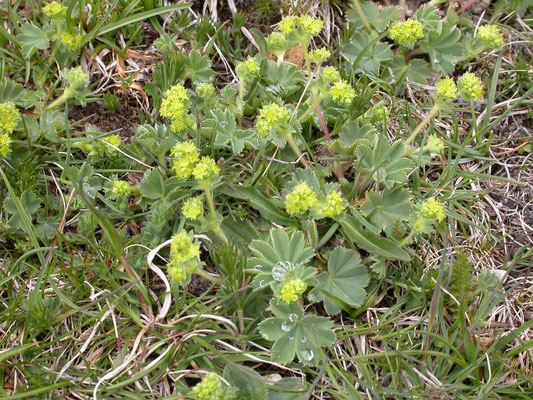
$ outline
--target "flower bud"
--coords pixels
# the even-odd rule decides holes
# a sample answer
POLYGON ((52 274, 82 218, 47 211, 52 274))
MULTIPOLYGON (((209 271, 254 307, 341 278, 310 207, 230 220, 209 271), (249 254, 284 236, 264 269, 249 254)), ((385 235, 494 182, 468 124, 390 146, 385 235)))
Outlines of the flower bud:
POLYGON ((408 18, 406 21, 401 21, 394 24, 389 30, 388 34, 389 38, 393 40, 398 44, 405 47, 409 48, 413 48, 414 44, 420 39, 424 37, 424 32, 423 25, 419 21, 408 18))
POLYGON ((466 100, 480 100, 483 96, 484 92, 484 88, 482 83, 478 77, 472 73, 467 72, 461 76, 458 80, 458 86, 462 97, 466 100))
POLYGON ((310 209, 316 204, 318 200, 316 195, 306 182, 301 182, 295 186, 293 190, 286 196, 285 202, 285 206, 288 213, 292 215, 304 213, 310 209))

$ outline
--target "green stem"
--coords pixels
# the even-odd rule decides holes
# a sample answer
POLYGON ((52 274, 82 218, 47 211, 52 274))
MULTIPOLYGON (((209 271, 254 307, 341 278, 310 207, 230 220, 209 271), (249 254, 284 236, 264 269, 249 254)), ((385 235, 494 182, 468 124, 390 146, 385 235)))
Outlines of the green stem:
POLYGON ((440 107, 439 103, 435 103, 435 104, 428 114, 426 116, 423 121, 419 124, 413 133, 406 139, 405 144, 407 146, 414 140, 416 136, 427 124, 435 114, 439 111, 440 107))
POLYGON ((303 122, 316 108, 319 105, 322 98, 319 95, 312 104, 298 119, 299 122, 303 122))
POLYGON ((309 163, 302 157, 302 154, 295 141, 291 133, 287 133, 287 138, 288 142, 293 150, 297 156, 302 162, 307 169, 311 168, 310 167, 309 163))
POLYGON ((220 285, 224 285, 225 282, 224 281, 220 279, 215 277, 208 274, 200 268, 195 271, 198 275, 199 275, 210 281, 220 285))
POLYGON ((408 244, 409 244, 411 240, 415 234, 416 233, 414 229, 412 229, 408 236, 404 239, 401 241, 400 246, 403 247, 408 244))
MULTIPOLYGON (((217 217, 216 209, 215 208, 212 194, 210 188, 204 188, 205 192, 209 210, 210 212, 210 216, 209 220, 212 222, 216 221, 217 217)), ((217 227, 212 229, 212 231, 220 237, 225 244, 227 244, 230 242, 220 227, 220 225, 217 225, 217 227)))
POLYGON ((473 99, 470 99, 470 107, 472 122, 472 128, 473 132, 472 133, 476 138, 478 145, 481 145, 482 140, 481 138, 480 131, 478 130, 476 117, 474 101, 473 99))

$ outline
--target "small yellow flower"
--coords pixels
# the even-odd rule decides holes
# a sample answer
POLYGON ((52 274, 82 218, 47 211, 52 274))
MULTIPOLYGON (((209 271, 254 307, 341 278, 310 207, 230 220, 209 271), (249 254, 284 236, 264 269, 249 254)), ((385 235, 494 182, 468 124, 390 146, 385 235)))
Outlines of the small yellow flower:
POLYGON ((67 7, 62 4, 55 1, 52 1, 45 6, 43 7, 43 11, 47 17, 52 18, 61 19, 59 18, 64 18, 66 15, 67 7))
POLYGON ((383 101, 382 101, 373 106, 369 111, 369 116, 370 122, 375 124, 378 123, 383 123, 387 120, 388 116, 388 110, 383 101))
POLYGON ((452 78, 446 78, 437 82, 436 87, 438 90, 438 96, 446 100, 453 100, 457 98, 457 92, 458 90, 452 78))
POLYGON ((287 41, 285 37, 282 33, 278 32, 274 32, 267 37, 267 41, 268 47, 276 57, 283 55, 287 49, 287 41))
POLYGON ((334 83, 342 79, 341 78, 341 77, 338 70, 334 67, 333 66, 329 66, 322 69, 322 75, 326 83, 334 83))
POLYGON ((298 17, 294 16, 289 16, 282 19, 279 25, 280 30, 284 35, 288 35, 289 34, 295 30, 298 22, 298 17))
POLYGON ((345 211, 346 205, 344 200, 340 192, 330 191, 327 195, 325 204, 323 208, 323 217, 328 218, 333 218, 339 215, 345 211))
POLYGON ((472 73, 467 72, 461 76, 458 80, 458 85, 461 96, 466 100, 473 100, 477 101, 481 99, 484 93, 484 89, 483 85, 481 81, 477 76, 472 73))
POLYGON ((222 400, 224 397, 224 389, 223 385, 221 381, 216 374, 210 373, 203 378, 202 381, 193 387, 189 395, 192 399, 197 400, 222 400))
POLYGON ((78 50, 81 46, 82 40, 83 40, 82 36, 77 35, 73 35, 69 33, 64 33, 60 36, 60 40, 61 44, 68 48, 70 51, 74 51, 78 50))
POLYGON ((0 103, 0 134, 11 134, 14 130, 17 124, 17 120, 20 114, 16 107, 13 103, 8 101, 4 103, 0 103))
POLYGON ((198 96, 203 99, 206 100, 213 98, 215 95, 215 89, 212 83, 202 83, 196 87, 196 91, 198 96))
POLYGON ((356 96, 355 90, 351 86, 347 81, 341 79, 333 84, 333 85, 330 89, 329 93, 331 97, 334 101, 348 105, 352 103, 356 96))
POLYGON ((306 182, 302 182, 297 185, 294 188, 286 197, 285 202, 285 206, 288 213, 292 215, 303 213, 309 210, 316 204, 318 200, 316 195, 306 182))
POLYGON ((195 166, 199 158, 199 152, 195 145, 191 140, 186 142, 180 142, 175 145, 171 151, 171 155, 176 158, 173 163, 173 169, 175 173, 178 178, 187 179, 192 175, 195 166))
POLYGON ((445 142, 436 135, 430 135, 428 138, 427 143, 425 146, 425 150, 432 154, 440 154, 444 151, 445 147, 445 142))
POLYGON ((301 15, 298 19, 298 23, 303 29, 305 33, 311 37, 317 36, 322 30, 324 26, 324 21, 318 18, 313 17, 308 15, 301 15))
POLYGON ((486 46, 498 49, 504 46, 505 42, 502 34, 499 27, 495 25, 484 25, 479 27, 477 35, 486 46))
POLYGON ((184 231, 175 234, 172 238, 171 247, 171 256, 174 263, 181 263, 197 259, 200 255, 200 246, 194 243, 194 239, 191 235, 184 231))
POLYGON ((119 180, 113 182, 111 190, 111 198, 115 198, 128 197, 131 195, 132 190, 131 186, 128 182, 119 180))
POLYGON ((279 127, 283 128, 288 122, 290 118, 290 114, 287 108, 277 105, 279 104, 272 103, 262 107, 257 118, 256 123, 256 129, 259 134, 264 137, 270 133, 274 128, 279 127))
POLYGON ((279 295, 280 299, 288 304, 293 302, 298 301, 301 296, 307 288, 307 284, 300 279, 294 278, 293 279, 289 279, 285 281, 282 285, 279 290, 279 295))
POLYGON ((117 153, 117 150, 113 147, 119 148, 122 142, 120 136, 118 135, 112 135, 101 139, 103 141, 110 144, 115 147, 107 146, 105 146, 105 150, 108 155, 112 155, 117 153))
POLYGON ((183 267, 180 263, 174 261, 172 258, 170 262, 167 266, 167 268, 168 274, 172 281, 175 281, 180 283, 184 281, 187 276, 187 275, 184 268, 183 267))
POLYGON ((186 128, 186 115, 188 111, 188 103, 189 97, 186 89, 181 84, 177 84, 165 92, 165 99, 163 99, 160 109, 160 115, 167 118, 172 121, 171 128, 174 132, 179 132, 186 128))
POLYGON ((248 57, 247 60, 242 62, 237 65, 236 70, 237 75, 242 79, 245 79, 249 77, 258 76, 260 72, 260 67, 255 58, 252 57, 248 57))
POLYGON ((194 197, 196 198, 191 198, 186 201, 182 206, 181 210, 184 216, 189 219, 195 220, 199 218, 203 213, 203 206, 201 197, 194 197))
POLYGON ((220 170, 213 159, 207 156, 200 159, 194 168, 192 174, 196 180, 205 180, 214 176, 218 174, 220 170))
POLYGON ((319 64, 317 63, 322 62, 329 60, 327 59, 329 59, 331 55, 330 51, 325 48, 321 48, 313 50, 309 53, 309 59, 311 63, 319 64))
POLYGON ((5 158, 6 157, 10 154, 11 150, 10 146, 12 142, 12 140, 8 134, 6 133, 2 133, 4 134, 0 134, 0 155, 5 158))
POLYGON ((420 211, 423 217, 431 220, 435 219, 439 222, 442 222, 445 218, 444 207, 442 203, 433 197, 426 200, 422 203, 420 207, 420 211))
POLYGON ((420 39, 424 37, 424 33, 423 26, 419 21, 408 18, 406 21, 401 21, 396 23, 389 29, 388 36, 398 44, 408 48, 412 48, 416 42, 420 39))
POLYGON ((84 72, 81 67, 78 66, 65 71, 63 74, 69 85, 72 90, 76 92, 77 91, 88 86, 90 81, 89 75, 84 72))

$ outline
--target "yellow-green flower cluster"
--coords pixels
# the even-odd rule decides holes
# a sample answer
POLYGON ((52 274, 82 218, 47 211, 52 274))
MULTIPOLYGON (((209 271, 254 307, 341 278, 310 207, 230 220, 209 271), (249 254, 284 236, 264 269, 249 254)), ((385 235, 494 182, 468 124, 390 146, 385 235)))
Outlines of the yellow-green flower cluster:
POLYGON ((16 107, 13 103, 8 101, 9 102, 0 103, 0 134, 11 134, 14 130, 17 124, 17 120, 20 114, 16 107))
POLYGON ((269 50, 271 50, 273 55, 279 57, 284 54, 287 49, 287 41, 285 37, 282 33, 278 32, 274 32, 266 38, 269 50))
POLYGON ((452 78, 446 78, 436 83, 437 92, 439 97, 445 100, 453 100, 457 98, 457 92, 458 90, 452 78))
POLYGON ((300 279, 296 278, 292 278, 285 281, 281 286, 279 290, 279 295, 280 299, 288 304, 299 300, 301 296, 307 288, 307 284, 300 279))
POLYGON ((345 201, 342 197, 341 193, 336 191, 331 191, 327 194, 325 203, 322 214, 326 218, 333 218, 343 213, 346 207, 345 201))
POLYGON ((334 83, 342 79, 341 78, 339 71, 334 67, 332 66, 328 66, 322 69, 322 75, 326 83, 331 84, 329 83, 334 83))
POLYGON ((196 87, 196 92, 199 97, 205 100, 207 100, 212 99, 215 95, 215 89, 212 83, 202 83, 196 87))
POLYGON ((129 197, 131 194, 132 190, 131 186, 128 182, 120 180, 117 180, 113 182, 111 190, 111 198, 116 198, 129 197))
POLYGON ((236 72, 240 79, 245 79, 251 77, 258 76, 260 72, 260 67, 255 58, 249 56, 246 61, 239 63, 236 68, 236 72))
POLYGON ((309 53, 309 61, 312 63, 319 64, 317 63, 323 62, 329 59, 331 55, 330 51, 325 48, 321 48, 313 50, 309 53))
POLYGON ((444 151, 445 147, 445 142, 436 135, 430 135, 428 138, 427 143, 424 148, 427 151, 431 154, 440 154, 444 151))
POLYGON ((168 273, 171 279, 178 282, 183 282, 189 274, 193 272, 197 265, 197 260, 200 255, 200 246, 194 242, 194 238, 186 232, 182 231, 173 236, 171 244, 171 252, 170 250, 171 259, 167 266, 168 273))
POLYGON ((160 109, 160 115, 171 120, 171 129, 175 132, 179 132, 185 129, 186 125, 185 121, 189 106, 188 102, 189 98, 187 91, 181 83, 173 86, 165 92, 165 99, 163 99, 160 109))
POLYGON ((69 33, 63 33, 60 37, 60 41, 63 46, 67 47, 70 51, 74 51, 78 50, 81 46, 82 40, 83 40, 82 36, 78 35, 73 35, 69 33))
POLYGON ((285 35, 289 34, 295 30, 298 23, 298 17, 294 16, 290 16, 283 18, 280 23, 279 26, 280 31, 285 35))
POLYGON ((180 142, 175 145, 171 151, 171 155, 176 158, 173 163, 173 169, 175 173, 178 178, 187 179, 191 177, 194 168, 199 158, 199 152, 195 144, 191 141, 187 141, 185 142, 180 142))
POLYGON ((483 96, 484 92, 484 88, 482 83, 478 77, 472 73, 467 72, 461 76, 458 80, 458 86, 462 97, 466 100, 480 100, 483 96))
POLYGON ((68 83, 71 89, 76 92, 83 88, 88 86, 90 80, 88 74, 85 73, 80 66, 69 69, 63 73, 64 76, 68 83))
POLYGON ((256 129, 259 134, 264 137, 270 133, 275 127, 283 126, 287 124, 290 118, 290 114, 288 109, 275 103, 272 103, 267 105, 263 106, 259 112, 256 122, 256 129))
POLYGON ((47 17, 57 19, 62 18, 66 16, 67 7, 62 4, 55 1, 52 1, 45 6, 43 7, 43 11, 47 17))
POLYGON ((4 134, 0 134, 0 155, 5 158, 6 156, 10 154, 11 150, 10 146, 12 142, 12 140, 9 135, 10 134, 5 133, 4 134))
POLYGON ((300 15, 299 17, 293 16, 286 17, 282 19, 279 26, 280 30, 284 35, 288 35, 293 32, 299 27, 301 27, 304 33, 309 37, 313 37, 319 34, 322 30, 324 26, 324 21, 318 18, 313 17, 308 15, 300 15))
POLYGON ((184 216, 189 219, 195 220, 199 218, 203 213, 203 205, 201 197, 194 197, 196 198, 191 198, 186 201, 182 206, 181 210, 184 216))
MULTIPOLYGON (((122 142, 120 136, 118 135, 111 135, 109 136, 101 139, 105 142, 108 143, 117 148, 119 148, 122 142)), ((106 146, 106 151, 110 154, 115 153, 116 149, 110 146, 106 146)))
POLYGON ((286 196, 285 201, 285 206, 288 213, 292 215, 299 214, 303 213, 311 209, 318 201, 317 196, 309 185, 305 182, 301 182, 295 186, 293 190, 286 196))
POLYGON ((373 106, 369 111, 369 118, 371 123, 383 123, 387 120, 388 116, 388 110, 383 101, 382 101, 373 106))
POLYGON ((219 167, 218 167, 213 159, 208 156, 204 156, 196 164, 192 172, 195 179, 200 180, 206 180, 212 177, 217 175, 220 171, 219 167))
POLYGON ((401 21, 394 24, 389 30, 388 34, 389 38, 393 40, 400 45, 408 48, 412 48, 416 42, 420 39, 424 37, 424 32, 423 25, 419 21, 408 18, 406 21, 401 21))
POLYGON ((488 47, 498 49, 504 46, 505 42, 502 34, 499 27, 495 25, 484 25, 479 27, 477 34, 477 36, 481 39, 482 43, 488 47))
POLYGON ((438 222, 442 222, 445 218, 444 207, 442 203, 433 197, 426 200, 422 203, 420 207, 420 211, 423 217, 427 219, 433 220, 437 220, 438 222))
POLYGON ((197 400, 222 400, 224 397, 224 388, 222 383, 218 376, 214 373, 210 373, 203 378, 202 381, 193 387, 189 395, 192 399, 197 400))
POLYGON ((352 103, 356 96, 355 90, 351 86, 347 81, 342 79, 337 81, 336 81, 330 89, 329 94, 334 101, 348 105, 352 103))
POLYGON ((324 26, 324 20, 307 15, 301 15, 298 20, 299 25, 303 28, 304 32, 311 37, 317 36, 322 30, 324 26))

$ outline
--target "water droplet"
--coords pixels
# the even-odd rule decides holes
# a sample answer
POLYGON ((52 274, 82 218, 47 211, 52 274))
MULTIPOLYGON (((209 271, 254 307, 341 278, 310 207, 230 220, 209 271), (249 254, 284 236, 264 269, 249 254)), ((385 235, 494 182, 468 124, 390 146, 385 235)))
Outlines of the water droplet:
POLYGON ((259 287, 262 288, 266 286, 266 282, 263 280, 262 279, 259 283, 259 287))
POLYGON ((314 294, 309 294, 308 296, 308 300, 311 302, 315 302, 318 301, 318 297, 314 294))
POLYGON ((289 326, 289 324, 285 321, 284 321, 281 326, 281 330, 285 332, 289 332, 291 330, 291 326, 289 326))
POLYGON ((221 121, 220 124, 221 127, 224 128, 227 126, 227 122, 225 121, 221 121))
POLYGON ((291 314, 290 313, 288 317, 291 322, 294 322, 298 320, 298 315, 294 313, 291 314))
POLYGON ((314 356, 314 354, 312 350, 304 349, 299 352, 299 355, 302 360, 308 362, 312 360, 314 356))
POLYGON ((290 336, 288 338, 289 342, 290 341, 294 340, 294 337, 290 336))
POLYGON ((262 270, 263 268, 263 266, 261 265, 258 265, 254 266, 254 269, 257 270, 262 270))
POLYGON ((306 337, 302 337, 301 339, 301 343, 306 343, 307 342, 307 338, 306 337))

